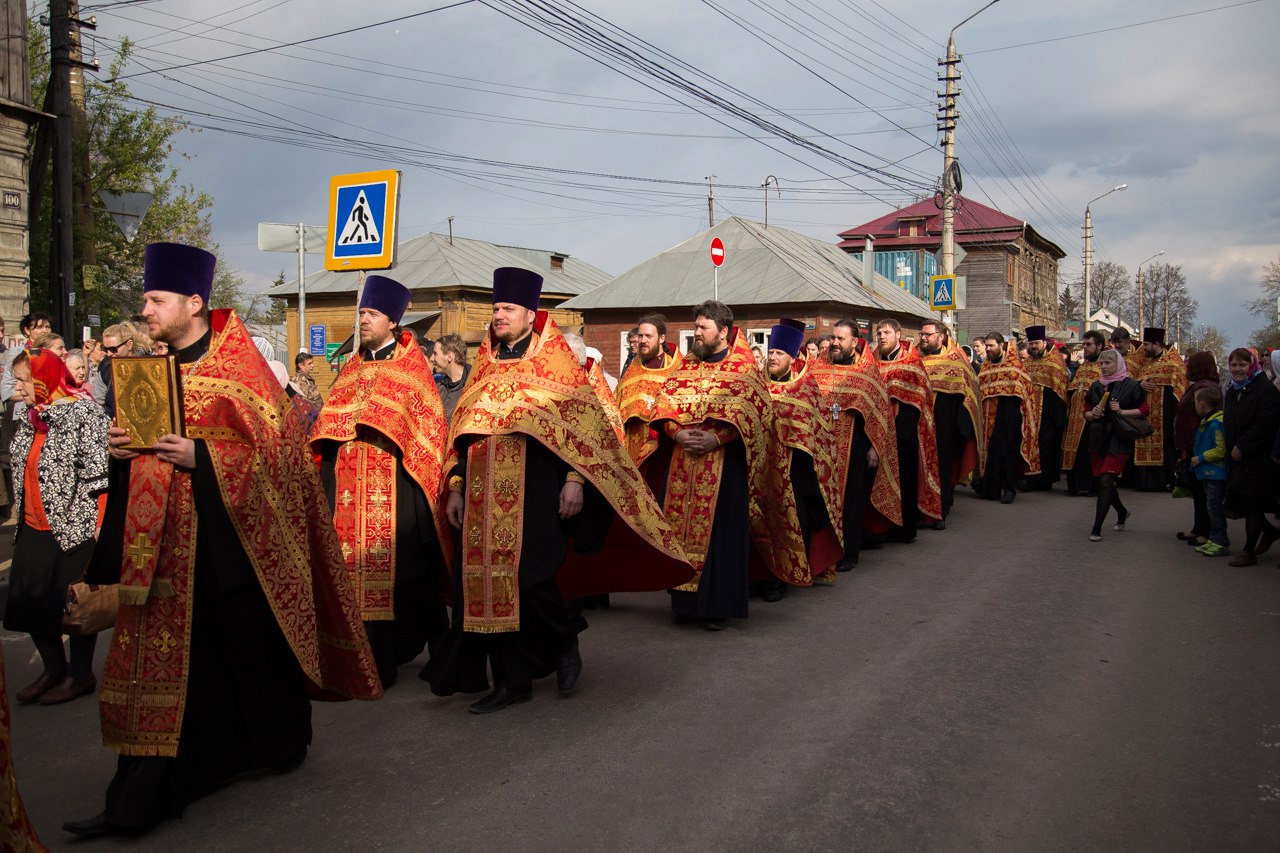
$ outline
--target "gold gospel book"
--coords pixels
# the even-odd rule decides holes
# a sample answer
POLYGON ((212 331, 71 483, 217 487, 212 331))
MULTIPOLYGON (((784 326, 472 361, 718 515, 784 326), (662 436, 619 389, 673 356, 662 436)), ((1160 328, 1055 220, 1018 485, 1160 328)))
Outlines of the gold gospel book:
POLYGON ((185 436, 180 371, 173 356, 141 356, 111 359, 111 367, 116 409, 115 424, 129 433, 130 442, 126 447, 131 450, 139 451, 151 449, 159 438, 167 434, 185 436))

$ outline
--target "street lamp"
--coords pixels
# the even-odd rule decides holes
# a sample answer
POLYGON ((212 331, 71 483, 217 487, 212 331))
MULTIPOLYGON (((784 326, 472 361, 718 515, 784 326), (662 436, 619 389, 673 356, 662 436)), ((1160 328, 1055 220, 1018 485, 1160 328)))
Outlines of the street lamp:
POLYGON ((1143 291, 1141 270, 1143 265, 1156 258, 1165 254, 1164 250, 1161 250, 1143 261, 1138 266, 1137 272, 1138 300, 1138 321, 1137 325, 1140 333, 1144 326, 1144 308, 1143 291))
POLYGON ((1085 215, 1084 238, 1084 281, 1085 285, 1084 298, 1084 311, 1083 330, 1088 332, 1089 328, 1091 293, 1091 276, 1092 256, 1091 241, 1092 235, 1091 204, 1110 194, 1127 189, 1127 182, 1113 188, 1089 201, 1086 206, 1085 215))

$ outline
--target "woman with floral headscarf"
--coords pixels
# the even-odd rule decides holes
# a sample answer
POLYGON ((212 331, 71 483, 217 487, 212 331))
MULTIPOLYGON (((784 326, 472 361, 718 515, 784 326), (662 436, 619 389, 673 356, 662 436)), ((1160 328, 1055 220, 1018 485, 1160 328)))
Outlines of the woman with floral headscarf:
POLYGON ((19 423, 10 449, 14 474, 14 506, 19 522, 16 536, 4 628, 30 634, 45 668, 38 679, 15 694, 19 703, 59 704, 96 691, 97 684, 92 671, 95 636, 71 636, 69 665, 62 646, 62 617, 67 587, 78 579, 90 558, 101 519, 107 481, 109 417, 74 380, 59 355, 50 350, 32 349, 15 357, 13 369, 19 392, 27 404, 27 417, 19 423))
POLYGON ((1094 522, 1089 538, 1093 543, 1101 540, 1101 527, 1110 508, 1115 507, 1117 514, 1116 531, 1124 531, 1130 513, 1121 500, 1116 485, 1117 478, 1123 473, 1133 448, 1132 441, 1126 439, 1116 425, 1116 415, 1132 417, 1146 416, 1148 411, 1144 392, 1139 382, 1128 375, 1125 361, 1119 350, 1103 350, 1098 359, 1101 377, 1090 386, 1085 399, 1088 447, 1091 454, 1092 475, 1098 479, 1098 491, 1094 522))
POLYGON ((1231 351, 1228 360, 1230 380, 1225 389, 1224 410, 1225 445, 1227 450, 1227 475, 1224 508, 1229 518, 1245 518, 1245 548, 1230 561, 1229 565, 1240 567, 1255 565, 1257 555, 1266 552, 1279 536, 1280 532, 1265 516, 1276 511, 1280 494, 1280 466, 1270 456, 1280 422, 1280 391, 1267 381, 1256 355, 1243 347, 1231 351))

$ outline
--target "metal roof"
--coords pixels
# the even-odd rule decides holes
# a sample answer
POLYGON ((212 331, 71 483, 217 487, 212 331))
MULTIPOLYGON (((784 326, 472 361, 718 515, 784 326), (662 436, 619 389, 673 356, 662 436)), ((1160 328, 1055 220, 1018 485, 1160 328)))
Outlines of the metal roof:
MULTIPOLYGON (((491 290, 493 271, 500 267, 519 267, 537 272, 544 277, 543 293, 570 295, 583 293, 609 280, 609 274, 579 259, 556 252, 500 246, 480 240, 442 235, 433 232, 399 243, 396 268, 385 273, 413 291, 462 286, 491 290), (552 256, 561 260, 561 269, 552 269, 552 256)), ((323 270, 306 276, 306 294, 355 293, 359 277, 352 273, 323 270)), ((266 290, 267 295, 288 297, 297 295, 296 281, 266 290)))
MULTIPOLYGON (((856 252, 861 251, 865 235, 873 236, 876 247, 900 246, 923 247, 940 246, 942 226, 941 199, 935 196, 897 210, 864 224, 840 232, 841 248, 856 252), (904 219, 923 223, 915 235, 902 236, 900 224, 904 219)), ((1048 252, 1058 258, 1065 257, 1065 251, 1041 235, 1028 223, 963 196, 957 196, 954 226, 955 240, 963 244, 976 244, 1009 242, 1028 233, 1043 244, 1048 252)))
POLYGON ((719 299, 732 307, 759 304, 834 302, 869 310, 933 319, 928 305, 877 273, 869 288, 862 285, 863 265, 837 246, 774 226, 769 228, 738 217, 733 217, 650 259, 597 288, 563 303, 566 309, 647 308, 697 303, 713 295, 713 278, 709 252, 711 238, 719 237, 725 244, 725 261, 719 272, 719 299))

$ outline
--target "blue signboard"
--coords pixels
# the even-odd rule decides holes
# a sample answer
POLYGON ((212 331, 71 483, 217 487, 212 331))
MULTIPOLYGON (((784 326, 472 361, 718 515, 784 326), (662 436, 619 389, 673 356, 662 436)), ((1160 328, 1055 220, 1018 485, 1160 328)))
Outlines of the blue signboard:
POLYGON ((930 303, 932 310, 956 310, 955 286, 956 282, 954 275, 940 275, 931 277, 930 303))
POLYGON ((326 355, 327 338, 327 327, 323 324, 312 324, 309 328, 309 353, 314 356, 322 356, 326 355))

